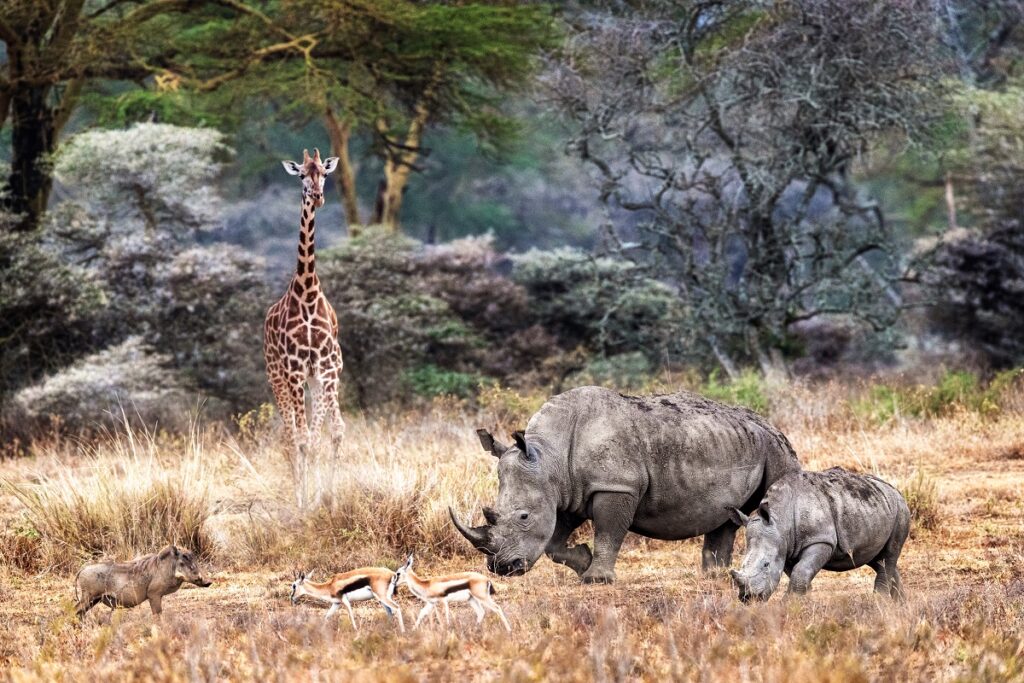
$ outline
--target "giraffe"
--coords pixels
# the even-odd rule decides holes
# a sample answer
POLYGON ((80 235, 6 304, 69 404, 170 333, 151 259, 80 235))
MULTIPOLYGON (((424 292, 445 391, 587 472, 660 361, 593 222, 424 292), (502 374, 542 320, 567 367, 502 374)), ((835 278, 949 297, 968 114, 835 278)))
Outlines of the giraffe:
POLYGON ((336 313, 323 292, 315 268, 315 210, 324 204, 323 190, 325 179, 338 165, 337 156, 321 160, 319 150, 315 148, 313 158, 303 149, 303 164, 292 161, 282 161, 285 171, 302 179, 302 206, 297 265, 288 290, 267 312, 264 333, 264 352, 269 382, 284 422, 296 474, 304 487, 306 448, 319 437, 325 417, 331 419, 332 439, 339 438, 344 427, 338 402, 338 384, 343 362, 338 337, 338 323, 336 313), (307 383, 311 397, 311 413, 307 432, 305 389, 307 383))

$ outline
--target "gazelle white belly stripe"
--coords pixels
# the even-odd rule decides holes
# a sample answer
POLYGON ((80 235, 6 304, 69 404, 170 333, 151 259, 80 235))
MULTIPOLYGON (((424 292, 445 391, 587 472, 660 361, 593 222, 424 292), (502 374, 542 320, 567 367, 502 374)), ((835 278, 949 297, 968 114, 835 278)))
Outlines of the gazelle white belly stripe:
POLYGON ((469 589, 454 592, 445 597, 450 602, 461 602, 468 601, 471 595, 469 589))
POLYGON ((357 602, 369 600, 373 598, 372 590, 368 587, 366 587, 347 593, 348 598, 350 602, 357 602))

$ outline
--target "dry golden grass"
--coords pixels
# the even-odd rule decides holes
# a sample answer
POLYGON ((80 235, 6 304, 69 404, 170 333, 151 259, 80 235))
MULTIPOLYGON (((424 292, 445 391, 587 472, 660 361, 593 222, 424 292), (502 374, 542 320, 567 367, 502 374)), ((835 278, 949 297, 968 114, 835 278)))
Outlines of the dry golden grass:
MULTIPOLYGON (((774 418, 787 432, 807 468, 841 465, 894 480, 911 496, 920 519, 900 561, 910 598, 901 605, 871 594, 872 571, 819 575, 810 597, 741 606, 724 575, 700 576, 698 540, 668 544, 630 536, 619 558, 617 585, 582 587, 570 571, 544 560, 525 577, 498 580, 498 598, 514 626, 510 635, 491 616, 478 629, 468 608, 455 605, 456 624, 450 632, 433 626, 400 636, 378 606, 357 606, 362 631, 354 634, 346 618, 324 623, 322 606, 288 602, 288 583, 295 567, 340 570, 363 564, 397 565, 408 551, 417 551, 422 572, 483 568, 483 557, 471 552, 447 522, 446 507, 476 511, 496 490, 492 459, 480 450, 473 429, 500 423, 504 432, 522 417, 513 409, 487 407, 482 413, 451 405, 396 415, 351 417, 323 507, 301 512, 273 427, 258 415, 247 418, 238 437, 214 427, 183 437, 133 434, 83 446, 67 440, 38 445, 31 457, 0 463, 0 646, 0 680, 562 680, 855 681, 882 680, 1024 680, 1024 413, 959 411, 927 420, 891 420, 879 427, 850 411, 845 387, 787 388, 788 402, 774 399, 774 418), (164 621, 155 625, 146 607, 112 613, 98 606, 80 626, 70 618, 72 576, 80 562, 99 548, 123 558, 152 549, 166 538, 201 549, 212 589, 183 589, 164 601, 164 621)), ((403 589, 399 596, 409 624, 420 605, 403 589)))

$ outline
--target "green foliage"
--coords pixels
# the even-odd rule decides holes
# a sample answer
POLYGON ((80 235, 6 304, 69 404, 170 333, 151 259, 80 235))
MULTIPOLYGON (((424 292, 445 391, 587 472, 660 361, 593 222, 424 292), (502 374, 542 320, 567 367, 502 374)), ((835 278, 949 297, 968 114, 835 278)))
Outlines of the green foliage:
POLYGON ((766 384, 762 375, 751 369, 744 370, 736 379, 721 381, 717 369, 711 372, 706 381, 698 390, 703 396, 729 404, 740 405, 751 409, 763 415, 767 415, 770 405, 766 384))
POLYGON ((961 370, 947 371, 934 386, 919 385, 907 386, 884 384, 872 385, 866 395, 854 401, 852 406, 856 415, 881 425, 905 417, 922 418, 935 417, 962 410, 988 415, 997 413, 1020 389, 1022 370, 1016 369, 999 373, 986 383, 981 381, 975 373, 961 370))
POLYGON ((576 385, 596 385, 614 388, 621 391, 640 391, 649 384, 654 369, 649 358, 639 351, 607 357, 596 357, 589 361, 584 369, 570 378, 570 383, 576 385))
POLYGON ((412 369, 406 373, 406 380, 414 393, 420 396, 429 397, 449 395, 464 398, 470 397, 477 391, 484 380, 480 375, 442 369, 432 364, 427 364, 412 369))
POLYGON ((580 250, 563 248, 544 252, 535 250, 514 258, 513 280, 525 288, 531 298, 531 309, 545 328, 552 331, 571 348, 581 344, 594 353, 611 355, 641 350, 654 364, 663 361, 667 354, 677 350, 688 314, 671 288, 644 275, 638 266, 628 261, 602 257, 596 258, 580 250))

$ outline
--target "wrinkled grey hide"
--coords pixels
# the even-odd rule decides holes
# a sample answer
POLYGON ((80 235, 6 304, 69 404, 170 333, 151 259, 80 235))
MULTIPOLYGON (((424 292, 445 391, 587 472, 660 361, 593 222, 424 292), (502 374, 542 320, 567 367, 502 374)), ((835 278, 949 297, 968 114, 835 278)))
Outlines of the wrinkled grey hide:
POLYGON ((212 584, 203 578, 199 571, 193 554, 170 545, 157 553, 144 556, 130 562, 121 563, 107 562, 87 565, 80 570, 76 580, 76 588, 78 599, 75 609, 79 619, 95 605, 101 602, 112 608, 119 607, 132 608, 148 600, 152 611, 156 615, 161 614, 161 598, 177 591, 183 582, 188 582, 206 588, 212 584))
POLYGON ((790 577, 789 592, 804 594, 819 570, 844 571, 867 565, 876 571, 875 590, 902 600, 904 593, 897 562, 909 532, 910 512, 904 497, 893 487, 875 476, 854 474, 837 467, 821 472, 803 472, 791 474, 774 483, 769 489, 756 513, 748 518, 736 509, 733 520, 746 526, 747 549, 739 569, 731 572, 741 600, 767 600, 777 588, 783 571, 790 577))
POLYGON ((705 535, 702 563, 705 568, 729 565, 737 526, 731 521, 728 506, 753 511, 771 483, 801 467, 787 439, 758 415, 746 409, 720 404, 688 392, 650 397, 625 396, 600 387, 582 387, 551 398, 531 419, 525 433, 517 432, 512 447, 500 443, 484 430, 477 431, 485 448, 498 457, 499 494, 495 506, 484 508, 485 526, 469 528, 452 515, 453 522, 475 547, 488 555, 489 569, 504 576, 527 572, 543 553, 575 570, 587 582, 612 582, 617 554, 627 530, 652 538, 676 540, 705 535), (569 535, 587 519, 594 520, 594 554, 586 545, 567 547, 569 535))

